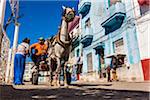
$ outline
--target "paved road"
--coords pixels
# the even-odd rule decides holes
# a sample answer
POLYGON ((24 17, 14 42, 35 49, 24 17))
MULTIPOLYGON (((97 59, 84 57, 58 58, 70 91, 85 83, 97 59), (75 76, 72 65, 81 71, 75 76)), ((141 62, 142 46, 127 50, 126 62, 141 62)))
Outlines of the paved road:
POLYGON ((101 86, 99 85, 110 86, 107 84, 73 84, 73 85, 68 87, 68 88, 63 87, 59 88, 55 87, 51 87, 47 85, 41 85, 35 86, 28 84, 26 85, 18 86, 4 85, 0 85, 0 100, 149 100, 149 92, 128 91, 124 91, 105 89, 103 89, 97 88, 101 86))

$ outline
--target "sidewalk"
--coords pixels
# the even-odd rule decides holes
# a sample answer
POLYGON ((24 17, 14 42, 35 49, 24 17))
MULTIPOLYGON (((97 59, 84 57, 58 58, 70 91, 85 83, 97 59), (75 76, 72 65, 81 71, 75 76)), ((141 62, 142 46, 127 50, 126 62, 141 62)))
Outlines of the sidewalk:
POLYGON ((150 92, 150 81, 148 82, 149 81, 139 82, 102 82, 98 80, 96 81, 91 82, 79 81, 75 82, 75 84, 82 84, 80 85, 85 84, 89 84, 94 85, 89 88, 99 88, 104 89, 117 90, 132 91, 148 92, 150 92))

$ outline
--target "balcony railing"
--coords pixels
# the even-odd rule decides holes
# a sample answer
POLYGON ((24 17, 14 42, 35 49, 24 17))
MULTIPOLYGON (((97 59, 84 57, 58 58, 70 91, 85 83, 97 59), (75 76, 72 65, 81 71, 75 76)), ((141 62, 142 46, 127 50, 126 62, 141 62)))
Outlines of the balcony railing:
POLYGON ((90 3, 91 0, 82 0, 79 2, 78 9, 79 7, 78 12, 82 15, 82 19, 83 18, 89 13, 91 5, 91 1, 90 3))
POLYGON ((122 24, 126 14, 125 7, 125 5, 124 4, 120 2, 116 2, 116 4, 114 4, 109 8, 107 9, 106 13, 102 18, 102 24, 101 22, 102 27, 106 28, 105 29, 105 33, 107 34, 112 32, 116 30, 121 27, 122 24))
POLYGON ((83 31, 81 38, 81 42, 83 45, 83 47, 87 47, 87 46, 91 45, 93 38, 93 32, 91 28, 87 28, 85 31, 84 33, 83 31))

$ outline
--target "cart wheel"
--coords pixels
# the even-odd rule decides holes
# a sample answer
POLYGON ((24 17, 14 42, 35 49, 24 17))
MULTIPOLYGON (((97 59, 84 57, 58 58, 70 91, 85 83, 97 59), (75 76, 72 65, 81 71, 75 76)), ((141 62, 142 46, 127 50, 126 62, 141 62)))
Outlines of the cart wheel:
POLYGON ((32 75, 32 84, 37 85, 38 85, 38 72, 33 72, 32 75))

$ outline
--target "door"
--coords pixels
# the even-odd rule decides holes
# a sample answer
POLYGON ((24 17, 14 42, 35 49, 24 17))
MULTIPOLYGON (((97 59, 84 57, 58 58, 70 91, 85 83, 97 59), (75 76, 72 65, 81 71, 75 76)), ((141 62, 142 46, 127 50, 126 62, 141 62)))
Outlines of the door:
POLYGON ((88 72, 92 72, 93 70, 92 55, 92 53, 88 53, 90 54, 87 54, 87 62, 88 72))

